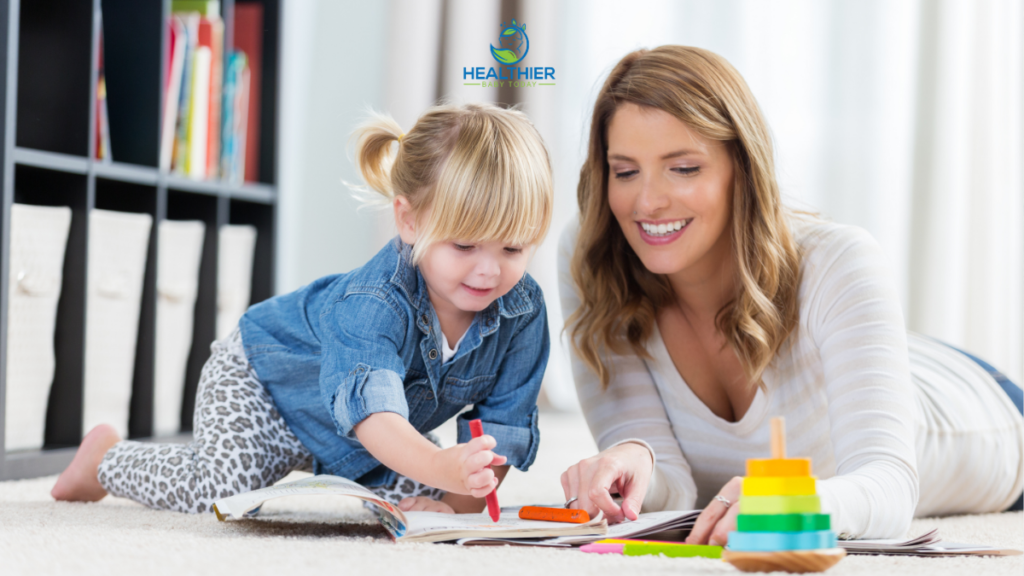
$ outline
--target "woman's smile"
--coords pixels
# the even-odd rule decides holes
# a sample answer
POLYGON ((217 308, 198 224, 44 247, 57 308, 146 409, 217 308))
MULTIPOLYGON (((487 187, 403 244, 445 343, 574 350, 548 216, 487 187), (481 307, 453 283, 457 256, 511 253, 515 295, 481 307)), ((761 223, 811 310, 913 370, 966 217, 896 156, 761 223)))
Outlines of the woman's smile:
POLYGON ((673 242, 681 236, 687 229, 694 218, 689 218, 685 219, 652 221, 638 221, 637 224, 640 236, 647 244, 654 245, 664 245, 673 242))

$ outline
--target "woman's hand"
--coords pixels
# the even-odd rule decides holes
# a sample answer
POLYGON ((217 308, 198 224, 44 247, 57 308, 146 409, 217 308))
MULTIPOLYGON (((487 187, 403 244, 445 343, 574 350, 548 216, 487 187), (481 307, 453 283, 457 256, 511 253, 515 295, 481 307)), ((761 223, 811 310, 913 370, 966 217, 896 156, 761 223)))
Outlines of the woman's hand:
POLYGON ((718 495, 730 502, 728 506, 720 500, 714 499, 706 506, 699 516, 690 534, 685 541, 686 544, 707 544, 719 546, 726 546, 729 532, 736 530, 742 486, 742 477, 733 477, 721 490, 718 495))
POLYGON ((648 449, 640 444, 628 442, 607 449, 593 457, 580 461, 562 474, 561 481, 566 499, 579 498, 571 507, 585 510, 592 516, 599 511, 603 512, 609 523, 618 523, 625 519, 636 520, 642 505, 653 469, 653 460, 648 449), (611 493, 617 493, 623 498, 621 506, 613 500, 611 493))
POLYGON ((452 507, 442 501, 434 500, 428 497, 418 496, 420 497, 411 497, 405 498, 399 502, 398 506, 401 510, 406 512, 413 511, 419 511, 436 512, 454 514, 455 512, 452 507))

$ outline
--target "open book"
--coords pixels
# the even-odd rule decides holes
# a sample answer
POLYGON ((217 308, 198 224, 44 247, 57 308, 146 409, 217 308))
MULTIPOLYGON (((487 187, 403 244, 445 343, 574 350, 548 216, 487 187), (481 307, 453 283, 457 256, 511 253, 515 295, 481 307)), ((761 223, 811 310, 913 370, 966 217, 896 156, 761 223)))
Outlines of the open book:
MULTIPOLYGON (((626 521, 608 527, 604 535, 591 534, 566 535, 550 538, 524 540, 522 535, 515 538, 501 538, 486 534, 480 534, 460 538, 457 543, 461 545, 499 545, 504 544, 555 547, 568 547, 592 543, 605 538, 618 539, 636 539, 662 532, 678 530, 691 530, 701 510, 692 511, 666 511, 643 513, 634 521, 626 521)), ((503 514, 509 509, 503 508, 503 514)))
POLYGON ((837 544, 851 554, 884 555, 939 556, 981 555, 1010 556, 1023 554, 1020 550, 1010 549, 1000 549, 988 546, 947 542, 941 540, 938 529, 934 529, 917 537, 904 540, 894 539, 872 540, 840 540, 837 544))
POLYGON ((600 515, 585 524, 572 524, 518 519, 517 512, 502 512, 499 522, 493 522, 487 514, 446 514, 430 512, 404 512, 355 482, 333 475, 317 475, 292 482, 281 484, 218 500, 213 507, 219 520, 240 519, 256 516, 264 502, 277 497, 301 495, 330 495, 354 497, 369 503, 382 525, 398 542, 432 542, 447 541, 474 536, 497 538, 529 538, 533 539, 584 536, 597 540, 608 534, 608 524, 600 515))

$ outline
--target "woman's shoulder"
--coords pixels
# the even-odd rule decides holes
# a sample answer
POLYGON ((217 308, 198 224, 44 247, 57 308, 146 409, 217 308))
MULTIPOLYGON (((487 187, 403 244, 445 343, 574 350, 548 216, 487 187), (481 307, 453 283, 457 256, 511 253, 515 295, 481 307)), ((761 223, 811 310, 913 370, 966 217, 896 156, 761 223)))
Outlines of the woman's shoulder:
POLYGON ((813 276, 817 273, 826 273, 830 270, 836 271, 836 266, 845 267, 856 262, 867 263, 866 258, 873 264, 883 256, 876 240, 868 231, 858 226, 838 223, 815 214, 791 210, 786 216, 801 258, 801 270, 806 281, 808 275, 813 276))

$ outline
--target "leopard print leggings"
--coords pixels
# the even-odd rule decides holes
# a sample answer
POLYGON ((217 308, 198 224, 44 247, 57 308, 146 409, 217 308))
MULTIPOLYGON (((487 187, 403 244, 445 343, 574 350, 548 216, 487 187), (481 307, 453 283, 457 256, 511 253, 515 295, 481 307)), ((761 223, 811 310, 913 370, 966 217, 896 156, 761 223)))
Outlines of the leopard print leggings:
MULTIPOLYGON (((98 469, 99 483, 112 495, 131 499, 152 508, 191 513, 204 513, 212 510, 212 503, 222 498, 272 485, 293 470, 312 471, 312 455, 290 430, 245 356, 237 327, 228 337, 211 345, 212 356, 204 365, 198 387, 194 418, 193 441, 183 444, 158 444, 126 440, 118 443, 106 453, 98 469)), ((380 496, 396 504, 406 496, 425 496, 438 500, 444 492, 398 475, 390 485, 369 488, 380 496)))

